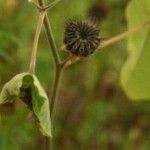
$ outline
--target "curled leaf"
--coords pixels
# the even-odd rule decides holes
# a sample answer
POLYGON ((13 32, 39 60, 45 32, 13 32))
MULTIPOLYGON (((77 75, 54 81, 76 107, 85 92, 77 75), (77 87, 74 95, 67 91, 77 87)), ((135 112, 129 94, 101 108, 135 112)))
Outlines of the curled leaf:
POLYGON ((28 73, 21 73, 12 78, 10 81, 5 84, 0 95, 0 104, 2 104, 8 102, 13 102, 16 98, 20 98, 21 100, 25 102, 25 103, 33 113, 34 113, 38 120, 41 128, 41 132, 46 136, 51 136, 51 124, 49 107, 49 103, 48 98, 45 92, 36 76, 32 74, 28 73))

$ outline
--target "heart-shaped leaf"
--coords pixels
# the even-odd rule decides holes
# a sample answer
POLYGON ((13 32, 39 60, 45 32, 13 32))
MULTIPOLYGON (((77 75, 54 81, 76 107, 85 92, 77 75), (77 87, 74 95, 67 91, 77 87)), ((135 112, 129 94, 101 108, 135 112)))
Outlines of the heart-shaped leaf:
MULTIPOLYGON (((150 27, 147 26, 140 31, 135 34, 128 39, 128 47, 129 55, 127 60, 123 67, 121 75, 121 81, 123 88, 128 96, 132 99, 137 100, 143 100, 141 99, 149 100, 150 98, 150 71, 149 67, 150 63, 150 27)), ((127 9, 127 14, 128 28, 129 30, 139 24, 141 24, 147 20, 150 20, 150 1, 148 0, 133 0, 131 1, 130 1, 128 6, 127 9)), ((150 25, 150 21, 148 21, 149 23, 150 25)))
POLYGON ((35 75, 28 73, 21 73, 12 78, 10 81, 5 84, 0 95, 0 104, 2 104, 8 102, 12 102, 17 98, 18 98, 24 101, 27 105, 32 112, 33 110, 33 112, 37 118, 41 128, 43 135, 47 136, 51 136, 51 124, 49 107, 49 103, 48 98, 39 81, 35 75))

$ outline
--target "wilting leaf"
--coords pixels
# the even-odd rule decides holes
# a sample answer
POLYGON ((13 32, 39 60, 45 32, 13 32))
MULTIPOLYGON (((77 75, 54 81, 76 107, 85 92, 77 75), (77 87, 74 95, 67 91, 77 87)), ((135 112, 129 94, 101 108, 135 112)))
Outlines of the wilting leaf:
POLYGON ((51 136, 51 125, 49 107, 49 103, 48 98, 41 85, 39 81, 35 75, 28 73, 21 73, 12 78, 9 82, 5 84, 0 95, 0 104, 2 104, 8 102, 12 102, 18 98, 19 98, 25 102, 29 108, 34 113, 38 120, 41 128, 42 133, 46 136, 51 136))

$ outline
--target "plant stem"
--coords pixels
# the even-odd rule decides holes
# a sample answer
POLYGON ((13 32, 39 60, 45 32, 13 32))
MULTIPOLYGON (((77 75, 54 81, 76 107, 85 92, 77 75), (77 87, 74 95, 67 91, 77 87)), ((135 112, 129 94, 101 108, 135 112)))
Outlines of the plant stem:
POLYGON ((50 105, 50 109, 52 120, 53 120, 55 113, 56 110, 55 109, 57 104, 57 100, 55 99, 57 99, 59 90, 60 82, 62 74, 63 68, 59 67, 57 67, 55 73, 55 78, 53 86, 51 99, 50 102, 51 102, 50 105))
MULTIPOLYGON (((47 12, 44 20, 44 24, 48 40, 52 50, 53 58, 54 56, 55 65, 58 66, 59 66, 59 65, 61 62, 57 47, 56 46, 56 45, 52 31, 50 23, 48 18, 47 14, 47 12)), ((40 6, 43 7, 44 7, 44 1, 42 0, 38 0, 40 6)))
POLYGON ((39 14, 39 18, 36 30, 34 39, 33 44, 31 57, 30 61, 29 72, 34 74, 35 70, 36 63, 37 53, 37 48, 40 35, 42 26, 43 25, 43 21, 45 16, 45 12, 43 11, 42 10, 39 14))
POLYGON ((107 40, 102 42, 99 47, 100 48, 104 48, 111 45, 124 39, 136 33, 141 30, 146 28, 146 27, 150 26, 150 19, 148 20, 147 20, 139 25, 133 28, 128 31, 122 33, 111 38, 107 40))
POLYGON ((52 8, 53 7, 60 1, 62 0, 56 0, 54 1, 48 5, 44 7, 41 6, 36 3, 37 2, 31 1, 31 5, 32 4, 40 11, 45 11, 52 8))
POLYGON ((71 54, 67 57, 69 58, 65 58, 67 59, 65 60, 61 63, 61 67, 64 68, 66 68, 71 62, 72 64, 72 59, 76 58, 76 56, 72 54, 71 54))
MULTIPOLYGON (((53 57, 54 59, 54 61, 56 69, 55 74, 55 78, 52 91, 52 95, 50 101, 50 115, 52 119, 53 117, 52 121, 54 118, 54 111, 56 104, 56 100, 58 95, 60 82, 61 77, 62 73, 61 60, 56 45, 52 31, 48 16, 47 17, 47 12, 44 20, 44 25, 46 32, 49 44, 51 48, 53 57)), ((46 148, 52 150, 53 148, 53 141, 51 137, 49 140, 46 138, 45 137, 46 142, 48 140, 46 148)), ((44 8, 44 0, 38 0, 39 6, 43 8, 44 8)), ((55 0, 53 4, 55 5, 58 1, 59 0, 55 0)), ((53 126, 53 123, 52 124, 53 126)))
POLYGON ((45 7, 44 6, 44 10, 49 9, 55 6, 56 5, 58 5, 56 4, 62 0, 54 0, 54 1, 45 7))
MULTIPOLYGON (((62 72, 61 62, 57 47, 56 46, 56 45, 52 31, 48 16, 47 17, 47 13, 44 20, 44 24, 46 32, 48 38, 49 44, 52 50, 52 55, 53 53, 54 60, 56 67, 55 75, 55 79, 52 91, 52 95, 50 100, 50 104, 51 118, 53 115, 53 110, 55 106, 55 102, 58 94, 59 86, 60 79, 62 72)), ((44 7, 44 0, 38 0, 40 6, 43 7, 44 7)), ((53 2, 54 4, 58 2, 59 1, 61 0, 57 0, 53 2)))

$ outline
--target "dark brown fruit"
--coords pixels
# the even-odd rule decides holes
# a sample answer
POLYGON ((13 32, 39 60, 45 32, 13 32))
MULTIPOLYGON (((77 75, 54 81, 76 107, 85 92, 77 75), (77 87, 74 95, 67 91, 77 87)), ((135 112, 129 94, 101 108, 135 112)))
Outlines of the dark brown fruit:
POLYGON ((65 28, 64 37, 64 42, 68 51, 69 51, 77 56, 87 56, 91 54, 96 50, 99 45, 100 41, 99 33, 99 29, 92 23, 88 21, 76 20, 72 20, 68 22, 67 23, 65 28))

